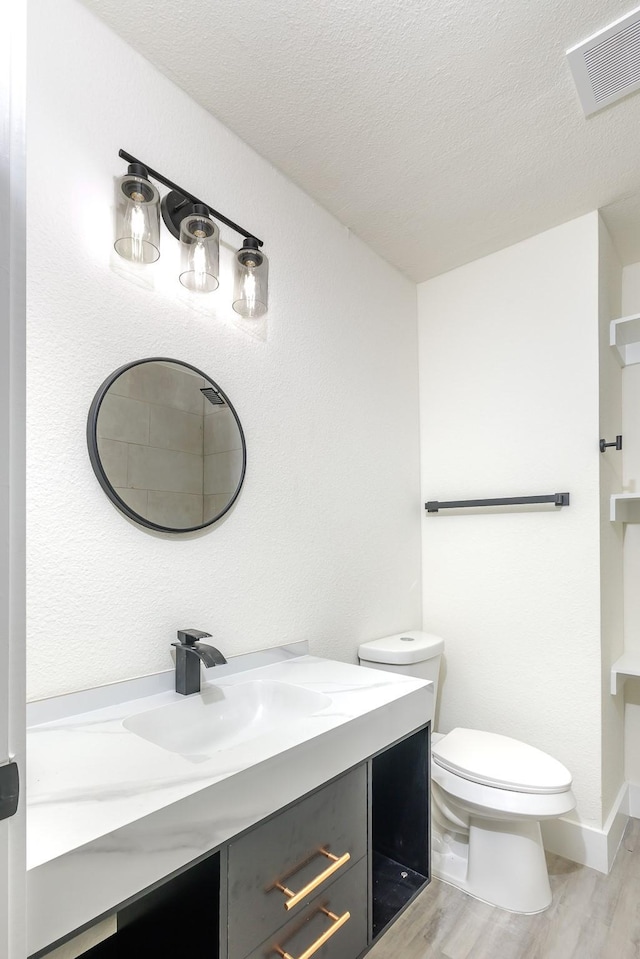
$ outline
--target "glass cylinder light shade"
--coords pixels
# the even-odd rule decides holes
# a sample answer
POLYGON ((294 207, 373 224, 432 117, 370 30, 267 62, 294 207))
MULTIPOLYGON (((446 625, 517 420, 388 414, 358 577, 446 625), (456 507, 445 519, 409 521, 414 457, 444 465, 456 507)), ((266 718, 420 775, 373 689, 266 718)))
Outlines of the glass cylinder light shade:
POLYGON ((146 169, 139 164, 130 164, 128 174, 116 180, 116 238, 114 244, 116 252, 124 258, 133 262, 145 264, 156 262, 160 255, 160 217, 159 194, 155 187, 147 178, 146 169))
POLYGON ((248 238, 236 255, 234 265, 234 287, 233 308, 237 313, 246 318, 257 318, 263 316, 268 310, 268 258, 258 249, 258 241, 253 238, 248 238))
POLYGON ((179 278, 182 285, 194 292, 213 292, 218 288, 219 262, 219 229, 216 223, 211 219, 205 206, 200 204, 194 204, 192 212, 181 221, 180 228, 181 258, 181 272, 179 278))

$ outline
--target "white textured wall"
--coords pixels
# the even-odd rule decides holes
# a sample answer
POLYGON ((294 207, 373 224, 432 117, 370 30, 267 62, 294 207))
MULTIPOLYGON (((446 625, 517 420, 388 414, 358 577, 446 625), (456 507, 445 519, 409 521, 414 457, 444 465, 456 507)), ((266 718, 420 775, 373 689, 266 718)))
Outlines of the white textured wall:
POLYGON ((446 513, 423 518, 423 618, 425 627, 446 639, 446 668, 442 690, 440 729, 467 725, 513 736, 542 748, 566 764, 573 774, 580 820, 598 827, 601 823, 601 717, 598 404, 598 217, 595 212, 418 286, 423 501, 571 492, 571 505, 561 510, 457 515, 446 513))
MULTIPOLYGON (((624 491, 640 493, 640 365, 632 365, 622 369, 623 401, 623 447, 624 491)), ((625 592, 624 596, 625 636, 625 647, 629 650, 640 651, 640 594, 637 587, 640 582, 640 524, 629 524, 624 527, 624 570, 625 592)), ((625 772, 628 781, 640 785, 640 679, 625 681, 625 772)), ((640 262, 623 269, 621 315, 625 316, 640 312, 640 262)))
MULTIPOLYGON (((307 637, 317 654, 353 661, 359 642, 420 623, 420 527, 416 289, 72 0, 31 0, 29 59, 28 506, 29 696, 35 698, 170 668, 170 645, 178 626, 207 628, 229 655, 307 637), (107 375, 124 362, 161 354, 194 363, 219 383, 235 404, 246 434, 249 460, 245 484, 236 506, 216 528, 190 537, 154 535, 128 522, 106 499, 90 467, 85 440, 86 415, 95 391, 107 375), (224 281, 208 315, 187 305, 176 279, 177 244, 163 232, 163 255, 145 284, 134 281, 111 256, 113 179, 127 169, 116 153, 121 146, 263 237, 271 263, 271 305, 268 322, 256 337, 234 322, 224 281)), ((240 245, 235 234, 222 228, 223 242, 240 245)))

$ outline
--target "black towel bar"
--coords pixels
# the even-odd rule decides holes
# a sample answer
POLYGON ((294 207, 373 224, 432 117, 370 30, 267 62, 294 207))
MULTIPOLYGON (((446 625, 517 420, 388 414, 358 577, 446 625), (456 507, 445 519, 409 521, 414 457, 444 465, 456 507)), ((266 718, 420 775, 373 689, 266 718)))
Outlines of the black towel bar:
POLYGON ((537 496, 466 500, 442 502, 438 501, 430 501, 425 504, 426 511, 430 513, 437 512, 441 509, 454 508, 501 506, 553 503, 556 507, 569 506, 571 495, 567 492, 553 494, 537 496))

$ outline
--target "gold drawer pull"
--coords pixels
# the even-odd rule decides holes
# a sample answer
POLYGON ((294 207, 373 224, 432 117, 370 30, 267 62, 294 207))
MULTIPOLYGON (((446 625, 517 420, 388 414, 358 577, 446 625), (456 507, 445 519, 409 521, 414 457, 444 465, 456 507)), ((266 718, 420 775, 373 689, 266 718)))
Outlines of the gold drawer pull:
MULTIPOLYGON (((296 959, 308 959, 328 941, 350 918, 350 914, 347 910, 342 916, 338 916, 324 908, 319 910, 332 920, 332 926, 318 937, 319 938, 296 959)), ((275 946, 274 951, 278 953, 283 959, 295 959, 289 953, 283 950, 279 946, 275 946)))
POLYGON ((312 880, 297 893, 280 883, 276 883, 275 887, 284 893, 288 898, 284 905, 285 910, 290 910, 294 907, 346 863, 350 860, 350 853, 348 852, 339 857, 335 856, 323 848, 318 851, 333 862, 312 880))

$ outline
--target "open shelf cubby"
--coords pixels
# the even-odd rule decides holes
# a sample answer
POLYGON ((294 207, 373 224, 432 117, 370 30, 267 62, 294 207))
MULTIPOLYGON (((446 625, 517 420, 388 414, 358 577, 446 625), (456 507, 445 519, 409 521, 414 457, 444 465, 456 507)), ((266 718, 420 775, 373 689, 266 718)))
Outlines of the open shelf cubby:
POLYGON ((430 858, 429 779, 429 729, 425 728, 405 739, 373 758, 371 779, 372 835, 371 848, 373 938, 377 937, 429 881, 430 858))
POLYGON ((616 695, 621 691, 627 678, 636 677, 640 677, 640 650, 626 652, 611 666, 611 694, 616 695))
POLYGON ((610 346, 615 350, 622 367, 640 363, 640 313, 629 316, 613 320, 610 325, 610 346))
POLYGON ((640 523, 640 493, 631 493, 622 493, 612 494, 610 501, 610 518, 611 522, 631 523, 640 523))
POLYGON ((118 911, 117 933, 83 954, 81 959, 139 959, 143 956, 201 956, 207 959, 217 959, 219 951, 219 926, 220 854, 214 854, 148 891, 118 911))

